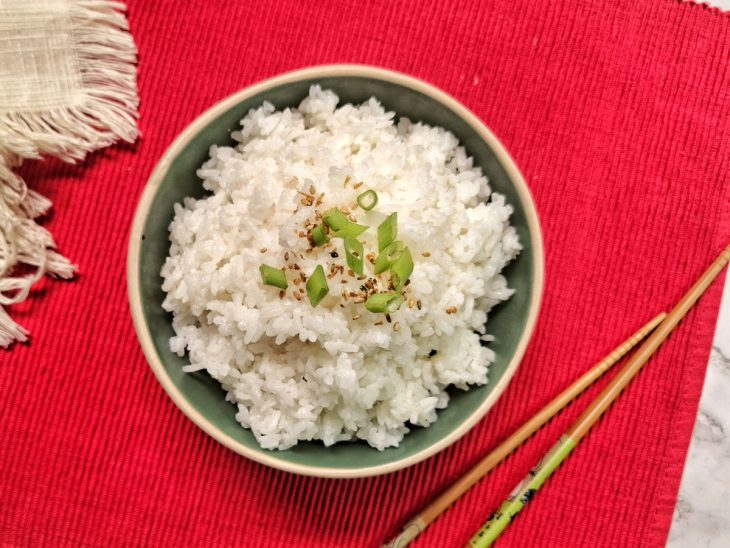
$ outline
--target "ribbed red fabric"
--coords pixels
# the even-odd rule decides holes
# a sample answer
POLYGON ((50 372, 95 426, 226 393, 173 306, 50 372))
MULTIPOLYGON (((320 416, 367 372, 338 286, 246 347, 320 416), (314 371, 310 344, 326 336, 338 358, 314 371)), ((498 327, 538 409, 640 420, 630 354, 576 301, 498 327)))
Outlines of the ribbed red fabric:
MULTIPOLYGON (((55 201, 54 215, 47 222, 64 252, 81 266, 73 282, 45 282, 12 314, 33 333, 33 342, 0 353, 0 543, 14 545, 100 545, 377 546, 425 503, 573 379, 654 314, 673 305, 730 237, 730 17, 715 10, 672 0, 420 2, 257 0, 130 1, 130 27, 138 44, 142 139, 134 146, 118 146, 95 154, 81 167, 50 162, 28 165, 24 173, 32 186, 55 201), (364 62, 407 72, 443 88, 476 112, 502 139, 525 174, 541 215, 546 251, 546 288, 539 323, 523 364, 499 403, 464 439, 432 459, 394 475, 352 482, 295 477, 251 462, 218 445, 184 417, 163 392, 147 366, 134 335, 125 290, 126 244, 135 205, 151 169, 177 133, 213 102, 256 81, 290 69, 330 62, 364 62)), ((719 280, 614 406, 499 541, 500 546, 652 547, 664 545, 701 390, 721 291, 719 280)), ((598 386, 539 433, 428 530, 418 546, 461 546, 584 407, 598 386)))

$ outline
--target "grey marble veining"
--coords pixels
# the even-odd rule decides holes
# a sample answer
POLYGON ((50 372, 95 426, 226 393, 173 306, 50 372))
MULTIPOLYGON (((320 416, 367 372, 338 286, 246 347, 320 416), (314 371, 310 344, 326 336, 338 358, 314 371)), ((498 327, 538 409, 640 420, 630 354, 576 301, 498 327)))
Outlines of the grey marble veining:
POLYGON ((725 548, 730 546, 730 504, 727 499, 730 494, 730 278, 727 277, 712 350, 690 448, 686 462, 672 526, 667 543, 668 548, 725 548))

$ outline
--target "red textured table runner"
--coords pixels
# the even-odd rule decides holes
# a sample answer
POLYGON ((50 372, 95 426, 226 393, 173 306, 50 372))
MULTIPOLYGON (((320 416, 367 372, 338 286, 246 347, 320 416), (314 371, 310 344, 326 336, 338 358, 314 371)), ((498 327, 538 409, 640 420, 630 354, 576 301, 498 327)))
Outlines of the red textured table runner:
MULTIPOLYGON (((730 17, 715 10, 670 0, 427 2, 320 1, 129 1, 130 26, 140 51, 141 141, 95 153, 83 167, 49 162, 24 169, 30 185, 55 201, 55 213, 47 222, 64 252, 81 266, 74 282, 44 282, 12 315, 32 332, 33 340, 0 355, 0 543, 14 545, 107 545, 377 546, 419 508, 579 374, 658 311, 673 304, 730 237, 730 17), (183 416, 164 393, 146 364, 134 334, 126 300, 125 271, 127 237, 136 202, 155 163, 176 134, 213 102, 255 81, 290 69, 330 62, 363 62, 407 72, 441 87, 471 108, 505 143, 531 186, 542 221, 546 252, 546 288, 540 318, 523 364, 497 405, 466 437, 438 456, 402 472, 365 480, 339 481, 297 477, 250 462, 217 444, 183 416)), ((501 546, 661 546, 666 539, 703 381, 721 292, 719 280, 615 405, 497 544, 501 546)), ((428 530, 419 546, 460 546, 584 407, 598 386, 539 433, 428 530)))

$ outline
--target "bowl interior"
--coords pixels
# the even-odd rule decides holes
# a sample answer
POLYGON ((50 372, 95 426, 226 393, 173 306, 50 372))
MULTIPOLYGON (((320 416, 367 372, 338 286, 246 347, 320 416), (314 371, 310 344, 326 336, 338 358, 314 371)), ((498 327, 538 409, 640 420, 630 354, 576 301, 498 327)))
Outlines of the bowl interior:
POLYGON ((482 404, 503 377, 526 329, 531 301, 535 298, 533 280, 536 275, 536 252, 528 226, 525 208, 516 189, 494 151, 485 143, 475 129, 444 105, 418 91, 397 83, 368 77, 339 76, 320 78, 311 78, 276 86, 242 101, 208 122, 171 161, 152 200, 141 240, 131 245, 139 245, 139 282, 143 319, 165 372, 186 401, 224 434, 253 451, 264 453, 278 460, 316 468, 363 469, 390 464, 418 453, 438 442, 460 425, 482 404), (466 391, 450 390, 451 400, 448 407, 440 412, 438 420, 430 428, 413 428, 397 448, 377 451, 363 442, 342 443, 328 448, 317 442, 304 442, 289 450, 270 452, 260 448, 250 431, 241 427, 235 420, 235 406, 225 401, 221 386, 205 373, 184 374, 180 368, 188 362, 169 351, 168 340, 173 334, 170 316, 161 307, 164 295, 161 289, 160 271, 169 249, 168 226, 173 216, 173 204, 188 196, 199 197, 206 194, 195 172, 208 157, 209 145, 231 145, 230 132, 239 127, 239 120, 252 108, 258 107, 266 99, 278 109, 295 106, 307 95, 309 86, 316 83, 335 91, 343 102, 362 102, 374 96, 399 116, 446 128, 454 133, 487 176, 494 191, 504 194, 514 209, 512 223, 517 228, 524 250, 505 272, 510 286, 517 290, 513 297, 493 310, 489 317, 488 332, 497 337, 490 345, 498 357, 490 369, 488 385, 466 391))

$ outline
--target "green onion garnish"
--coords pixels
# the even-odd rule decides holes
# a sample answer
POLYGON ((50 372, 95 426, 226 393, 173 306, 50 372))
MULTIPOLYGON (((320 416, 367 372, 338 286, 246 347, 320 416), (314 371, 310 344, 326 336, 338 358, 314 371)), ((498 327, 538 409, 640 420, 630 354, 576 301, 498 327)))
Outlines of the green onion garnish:
POLYGON ((269 285, 277 287, 281 289, 286 289, 288 286, 284 270, 275 268, 265 264, 262 264, 259 268, 262 280, 265 285, 269 285))
POLYGON ((414 266, 411 254, 409 248, 405 247, 400 255, 393 263, 390 267, 392 281, 395 290, 399 291, 403 288, 409 277, 413 271, 414 266))
POLYGON ((348 221, 346 225, 339 229, 334 232, 335 237, 345 238, 349 237, 356 238, 361 234, 370 228, 368 226, 350 222, 348 221))
POLYGON ((383 251, 388 245, 396 239, 397 235, 397 213, 392 213, 386 220, 378 226, 378 248, 379 252, 383 251))
POLYGON ((324 222, 331 228, 336 231, 344 227, 349 223, 349 219, 337 208, 333 208, 323 213, 323 218, 324 222))
POLYGON ((318 225, 310 231, 312 239, 317 247, 320 247, 326 244, 329 240, 329 239, 325 231, 324 225, 318 225))
POLYGON ((403 303, 404 299, 399 293, 377 293, 370 296, 365 303, 366 310, 376 313, 391 313, 397 311, 403 303))
POLYGON ((358 204, 363 210, 368 211, 374 208, 377 204, 378 200, 378 196, 376 192, 372 190, 368 190, 357 196, 356 200, 358 204))
POLYGON ((306 283, 306 291, 312 307, 316 307, 327 294, 329 289, 324 271, 322 266, 318 265, 309 278, 306 283))
POLYGON ((389 269, 394 262, 400 257, 406 245, 401 241, 394 241, 385 248, 378 256, 374 264, 375 274, 379 274, 389 269))
POLYGON ((363 273, 364 259, 364 248, 362 243, 355 238, 351 237, 346 237, 344 240, 344 245, 346 256, 346 261, 348 266, 357 276, 361 276, 363 273))

